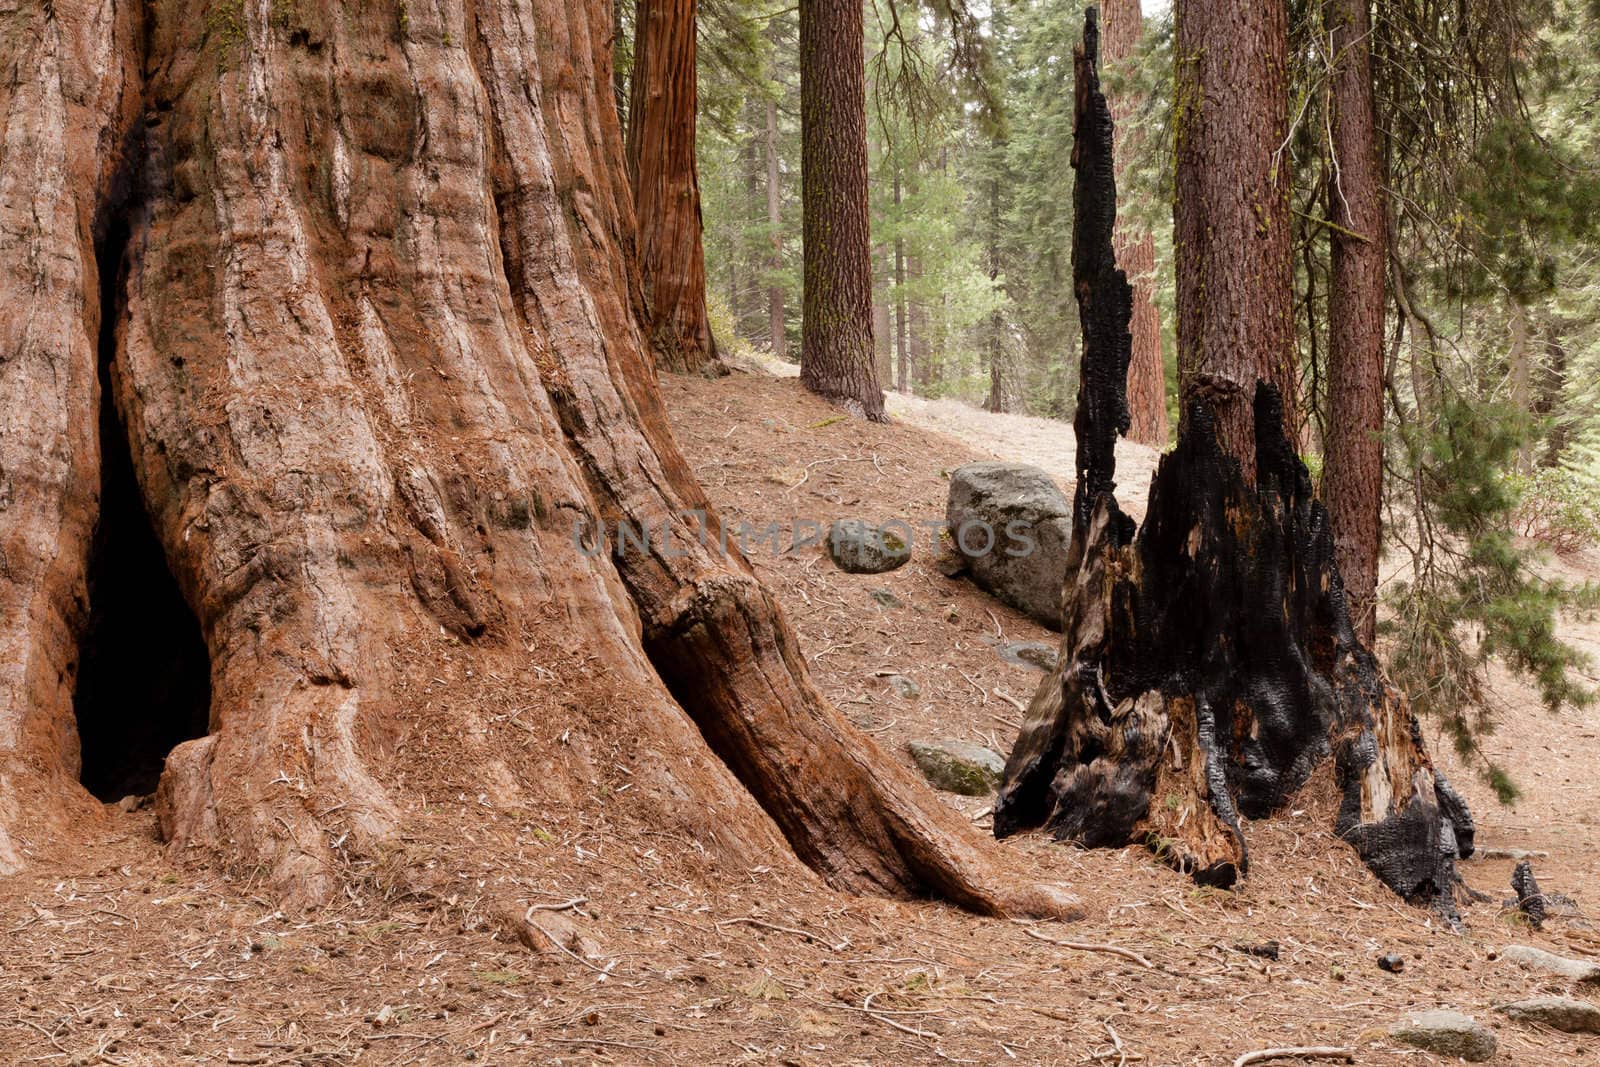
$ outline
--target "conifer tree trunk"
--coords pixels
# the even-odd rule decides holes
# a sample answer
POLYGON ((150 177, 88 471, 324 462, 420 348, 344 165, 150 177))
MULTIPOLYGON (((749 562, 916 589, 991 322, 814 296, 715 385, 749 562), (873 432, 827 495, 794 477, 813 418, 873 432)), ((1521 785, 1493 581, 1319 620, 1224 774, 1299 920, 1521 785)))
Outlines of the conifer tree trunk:
POLYGON ((696 373, 714 371, 719 367, 707 319, 701 212, 696 159, 696 0, 638 0, 626 155, 638 227, 638 259, 650 337, 660 365, 674 371, 696 373))
POLYGON ((782 267, 782 256, 780 180, 777 110, 776 101, 768 100, 766 106, 766 130, 765 134, 767 223, 769 228, 771 252, 768 264, 769 277, 768 292, 768 327, 770 351, 779 360, 787 358, 786 345, 785 302, 783 287, 777 278, 782 267))
MULTIPOLYGON (((1005 351, 1003 332, 1003 317, 998 308, 990 316, 988 339, 990 374, 990 394, 987 406, 988 410, 999 413, 1007 411, 1005 351)), ((988 220, 989 240, 988 244, 989 278, 991 285, 997 284, 1000 271, 1001 249, 999 180, 997 176, 990 181, 988 220)))
POLYGON ((799 8, 801 92, 804 293, 800 382, 807 388, 864 418, 885 422, 884 401, 873 356, 863 14, 860 4, 849 0, 802 0, 799 8))
POLYGON ((0 573, 0 866, 63 843, 101 811, 78 784, 73 698, 95 523, 102 450, 119 444, 94 434, 101 405, 113 405, 133 483, 182 601, 202 633, 209 664, 209 729, 168 754, 155 805, 168 849, 261 878, 291 906, 322 901, 375 871, 407 892, 444 895, 469 877, 492 887, 515 856, 494 831, 462 847, 462 826, 515 825, 531 811, 592 820, 597 769, 626 766, 629 786, 602 801, 607 823, 652 832, 692 870, 807 865, 842 890, 944 898, 992 914, 1063 914, 1073 908, 1056 890, 1031 885, 820 695, 787 621, 721 526, 669 432, 648 347, 639 327, 633 203, 611 81, 611 9, 603 0, 376 1, 355 20, 331 0, 246 4, 233 31, 208 18, 203 0, 148 6, 61 0, 20 10, 0 40, 0 66, 44 73, 5 87, 6 151, 0 158, 0 310, 0 351, 0 472, 6 505, 0 573), (644 546, 612 536, 619 521, 651 534, 644 546))
MULTIPOLYGON (((1146 445, 1165 447, 1169 437, 1160 316, 1152 297, 1155 263, 1154 238, 1147 232, 1132 232, 1120 212, 1115 235, 1116 258, 1133 283, 1133 305, 1130 326, 1132 345, 1127 391, 1131 422, 1127 438, 1146 445)), ((1107 61, 1115 65, 1133 58, 1142 35, 1143 19, 1139 0, 1102 0, 1103 44, 1107 61)), ((1131 117, 1142 105, 1142 101, 1121 96, 1108 99, 1117 129, 1117 179, 1121 186, 1123 173, 1137 146, 1128 129, 1131 117)))
POLYGON ((1284 0, 1175 0, 1175 66, 1176 198, 1174 210, 1177 287, 1177 338, 1182 418, 1199 399, 1213 409, 1224 451, 1239 460, 1247 480, 1254 480, 1255 448, 1253 404, 1257 379, 1271 383, 1282 398, 1285 428, 1294 442, 1298 425, 1292 315, 1292 275, 1287 158, 1280 155, 1287 129, 1287 33, 1284 0))
POLYGON ((877 373, 881 382, 893 382, 895 377, 892 313, 890 305, 890 287, 893 276, 893 258, 888 245, 875 245, 872 251, 873 279, 873 328, 877 373))
POLYGON ((1329 11, 1335 66, 1332 89, 1332 136, 1337 178, 1330 189, 1328 212, 1336 227, 1331 232, 1331 272, 1329 298, 1329 420, 1323 481, 1337 557, 1357 635, 1370 647, 1376 636, 1376 595, 1380 549, 1383 458, 1383 341, 1386 255, 1385 208, 1376 139, 1367 0, 1334 0, 1329 11))
MULTIPOLYGON (((925 396, 930 394, 934 383, 933 349, 928 334, 926 309, 922 302, 908 298, 906 302, 906 325, 907 351, 915 382, 914 392, 925 396)), ((914 285, 922 276, 920 259, 907 256, 906 273, 908 282, 914 285)))
MULTIPOLYGON (((894 274, 895 288, 894 311, 894 334, 896 357, 895 390, 902 394, 908 393, 909 385, 909 363, 907 325, 907 305, 905 293, 906 275, 905 244, 903 234, 897 229, 894 241, 894 274)), ((892 193, 898 222, 902 201, 902 182, 898 166, 895 166, 892 182, 892 193)))

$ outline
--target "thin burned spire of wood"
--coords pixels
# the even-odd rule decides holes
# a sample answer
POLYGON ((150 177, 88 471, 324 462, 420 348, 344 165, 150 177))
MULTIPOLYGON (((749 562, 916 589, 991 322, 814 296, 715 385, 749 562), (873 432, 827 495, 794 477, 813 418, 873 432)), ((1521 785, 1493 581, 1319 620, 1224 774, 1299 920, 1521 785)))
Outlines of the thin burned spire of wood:
POLYGON ((1083 341, 1077 411, 1075 421, 1077 482, 1074 506, 1074 539, 1081 542, 1096 498, 1114 491, 1116 437, 1127 432, 1131 421, 1126 398, 1126 380, 1131 351, 1132 290, 1124 272, 1117 265, 1113 245, 1116 204, 1113 119, 1100 86, 1098 68, 1099 35, 1097 7, 1086 8, 1083 35, 1074 52, 1075 80, 1075 134, 1071 162, 1074 169, 1073 277, 1083 341))
POLYGON ((1096 13, 1090 9, 1078 54, 1074 269, 1084 340, 1076 430, 1078 450, 1074 537, 1066 562, 1061 654, 1028 707, 993 807, 993 831, 1000 837, 1037 827, 1087 847, 1119 847, 1139 841, 1201 884, 1229 887, 1250 868, 1243 820, 1268 818, 1291 806, 1323 762, 1331 762, 1338 807, 1333 829, 1394 892, 1457 921, 1455 857, 1471 854, 1474 823, 1463 802, 1429 760, 1416 720, 1351 627, 1326 514, 1285 431, 1284 403, 1257 363, 1248 426, 1253 427, 1248 477, 1239 456, 1225 449, 1216 405, 1192 396, 1176 447, 1160 459, 1140 527, 1121 512, 1114 495, 1114 445, 1129 423, 1124 384, 1130 351, 1131 294, 1111 248, 1115 190, 1111 159, 1112 123, 1096 81, 1096 13))

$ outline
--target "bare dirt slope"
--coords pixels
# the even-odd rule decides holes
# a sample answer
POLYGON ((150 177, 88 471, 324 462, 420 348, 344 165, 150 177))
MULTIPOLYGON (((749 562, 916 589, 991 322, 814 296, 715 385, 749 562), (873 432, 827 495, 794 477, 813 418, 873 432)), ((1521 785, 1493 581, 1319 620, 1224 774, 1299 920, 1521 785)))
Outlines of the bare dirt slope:
MULTIPOLYGON (((1088 916, 1078 924, 1025 926, 975 918, 943 906, 848 898, 795 879, 783 863, 708 888, 692 842, 625 829, 627 820, 531 809, 512 819, 476 794, 421 780, 410 795, 438 825, 393 862, 427 866, 460 888, 430 901, 407 898, 381 868, 367 873, 341 903, 305 916, 280 914, 261 885, 162 854, 149 812, 108 809, 73 848, 0 883, 0 1062, 56 1064, 761 1063, 1119 1063, 1211 1066, 1267 1045, 1352 1044, 1361 1063, 1445 1063, 1383 1041, 1380 1028, 1410 1008, 1458 1007, 1497 1027, 1503 1064, 1593 1063, 1593 1041, 1500 1021, 1492 1004, 1567 987, 1513 970, 1492 955, 1510 940, 1600 959, 1600 931, 1565 921, 1533 934, 1488 904, 1468 908, 1465 936, 1394 900, 1328 832, 1332 813, 1316 782, 1293 816, 1249 830, 1256 872, 1234 893, 1198 890, 1139 849, 1088 853, 1035 839, 1014 843, 1084 899, 1088 916), (523 900, 533 927, 490 911, 486 898, 523 900), (489 878, 473 858, 484 850, 518 859, 489 878), (1064 947, 1047 938, 1117 946, 1140 958, 1064 947), (1378 971, 1374 959, 1390 951, 1407 957, 1403 974, 1378 971), (1272 939, 1281 947, 1276 962, 1237 951, 1272 939)), ((789 380, 742 374, 718 381, 672 379, 663 384, 680 440, 724 517, 753 522, 852 515, 942 517, 947 470, 976 458, 1020 456, 1071 479, 1071 435, 1065 426, 897 398, 888 427, 844 420, 789 380)), ((794 621, 819 684, 897 760, 908 738, 959 737, 1004 749, 1039 673, 1000 658, 997 641, 1054 639, 1030 621, 932 568, 928 552, 885 577, 846 576, 813 547, 785 556, 759 548, 753 560, 794 621)), ((1549 717, 1504 678, 1508 715, 1492 746, 1528 794, 1515 809, 1499 809, 1467 773, 1456 775, 1480 818, 1484 843, 1549 850, 1537 866, 1543 883, 1593 911, 1600 715, 1549 717)), ((531 689, 506 722, 527 731, 558 693, 531 689)), ((1501 896, 1511 864, 1500 860, 1466 865, 1472 883, 1501 896)), ((1130 504, 1154 456, 1129 449, 1122 482, 1130 504)), ((626 802, 627 769, 596 775, 595 796, 626 802)), ((947 797, 985 831, 987 800, 947 797)))

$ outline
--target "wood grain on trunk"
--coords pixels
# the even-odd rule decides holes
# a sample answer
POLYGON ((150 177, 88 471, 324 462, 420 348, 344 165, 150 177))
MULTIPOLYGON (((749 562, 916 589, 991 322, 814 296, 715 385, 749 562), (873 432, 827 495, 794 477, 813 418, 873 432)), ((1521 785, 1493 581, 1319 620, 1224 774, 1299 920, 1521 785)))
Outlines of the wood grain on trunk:
POLYGON ((1254 479, 1255 449, 1253 405, 1257 381, 1268 381, 1281 395, 1291 442, 1298 427, 1288 190, 1290 162, 1285 147, 1287 124, 1287 37, 1285 5, 1279 0, 1176 0, 1174 107, 1176 189, 1174 237, 1177 283, 1177 340, 1182 418, 1201 400, 1213 411, 1224 452, 1238 461, 1247 480, 1254 479))
POLYGON ((864 29, 862 7, 851 0, 802 0, 799 10, 801 96, 804 284, 800 381, 806 388, 869 420, 885 421, 884 400, 876 371, 872 333, 869 204, 865 104, 864 29))

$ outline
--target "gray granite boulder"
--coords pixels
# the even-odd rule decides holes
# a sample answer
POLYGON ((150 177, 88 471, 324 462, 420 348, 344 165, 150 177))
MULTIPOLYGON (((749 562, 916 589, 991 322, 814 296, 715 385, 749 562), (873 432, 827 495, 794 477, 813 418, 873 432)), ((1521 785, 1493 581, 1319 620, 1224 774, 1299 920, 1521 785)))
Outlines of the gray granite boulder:
POLYGON ((1548 996, 1533 998, 1497 1006, 1496 1010, 1518 1021, 1539 1023, 1567 1033, 1600 1033, 1600 1008, 1586 1001, 1565 997, 1548 996))
POLYGON ((1565 958, 1536 948, 1520 945, 1511 945, 1501 951, 1500 957, 1504 960, 1527 969, 1554 975, 1581 984, 1600 984, 1600 965, 1590 961, 1565 958))
POLYGON ((1397 1042, 1470 1062, 1482 1062, 1491 1059, 1497 1051, 1497 1040, 1492 1030, 1463 1013, 1447 1010, 1433 1010, 1411 1014, 1392 1026, 1389 1031, 1390 1038, 1397 1042))
POLYGON ((1004 759, 988 748, 960 741, 946 740, 942 741, 909 741, 906 748, 931 785, 943 790, 969 796, 982 796, 997 788, 1004 768, 1004 759))
POLYGON ((997 598, 1047 626, 1059 631, 1067 552, 1071 536, 1071 504, 1045 470, 1030 465, 1001 462, 981 462, 960 467, 951 474, 946 516, 953 557, 963 564, 974 582, 997 598))

